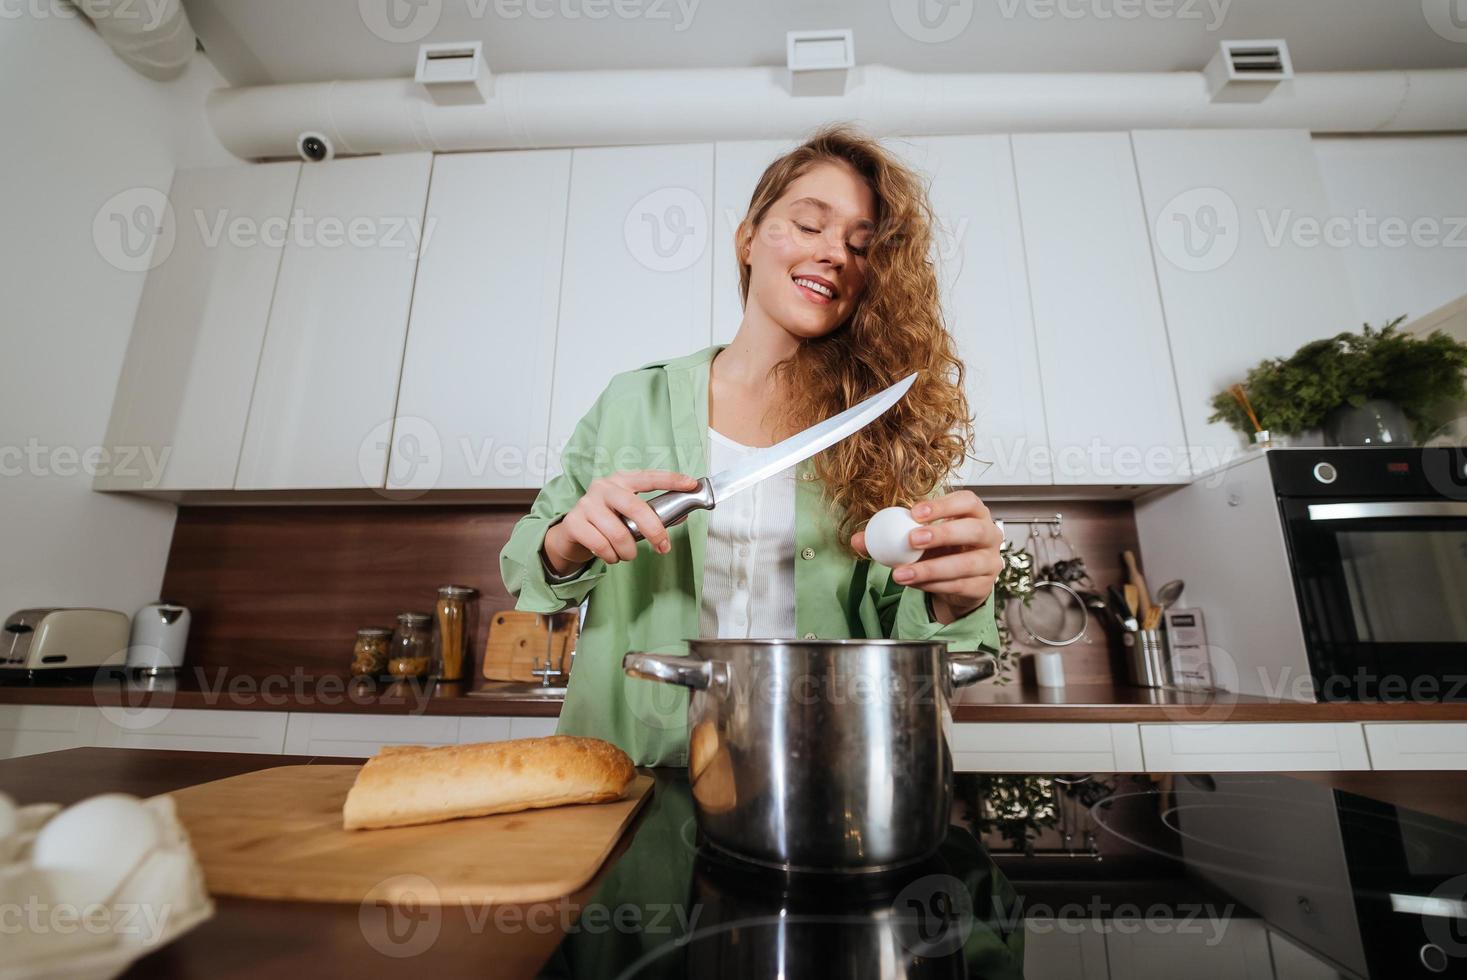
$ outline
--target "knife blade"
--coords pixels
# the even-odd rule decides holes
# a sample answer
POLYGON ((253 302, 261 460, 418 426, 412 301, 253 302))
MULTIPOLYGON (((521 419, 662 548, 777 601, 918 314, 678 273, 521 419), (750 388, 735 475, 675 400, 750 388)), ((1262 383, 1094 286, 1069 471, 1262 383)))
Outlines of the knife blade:
MULTIPOLYGON (((718 503, 822 451, 863 428, 886 412, 904 396, 917 377, 915 371, 891 386, 853 406, 772 446, 751 455, 734 466, 699 480, 698 488, 693 491, 668 491, 648 499, 648 503, 666 527, 676 526, 696 509, 714 509, 718 503)), ((635 522, 623 516, 623 521, 636 541, 643 537, 635 522)))

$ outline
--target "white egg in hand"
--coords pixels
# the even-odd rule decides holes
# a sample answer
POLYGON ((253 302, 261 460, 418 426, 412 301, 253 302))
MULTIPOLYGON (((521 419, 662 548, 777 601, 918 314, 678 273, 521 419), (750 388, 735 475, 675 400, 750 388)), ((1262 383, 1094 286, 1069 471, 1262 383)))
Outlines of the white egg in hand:
POLYGON ((890 567, 915 561, 922 555, 923 549, 912 547, 909 542, 909 532, 921 526, 906 507, 894 506, 884 508, 871 517, 865 529, 865 542, 867 551, 875 561, 890 567))
POLYGON ((105 794, 82 801, 62 811, 40 829, 33 844, 31 856, 34 867, 54 877, 58 899, 81 906, 107 902, 118 888, 160 842, 159 827, 154 817, 136 798, 123 794, 105 794))

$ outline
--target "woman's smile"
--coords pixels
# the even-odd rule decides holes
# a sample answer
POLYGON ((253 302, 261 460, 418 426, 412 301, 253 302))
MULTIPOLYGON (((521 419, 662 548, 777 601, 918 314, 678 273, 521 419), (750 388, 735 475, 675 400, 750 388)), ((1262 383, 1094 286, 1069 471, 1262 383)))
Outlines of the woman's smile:
POLYGON ((806 299, 819 305, 824 305, 832 302, 837 294, 834 285, 828 280, 819 276, 795 276, 792 280, 800 293, 806 299))

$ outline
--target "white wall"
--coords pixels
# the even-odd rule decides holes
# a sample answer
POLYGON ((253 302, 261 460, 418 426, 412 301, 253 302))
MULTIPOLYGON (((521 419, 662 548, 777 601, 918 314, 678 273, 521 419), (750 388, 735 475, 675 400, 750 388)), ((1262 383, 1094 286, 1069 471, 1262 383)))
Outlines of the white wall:
POLYGON ((117 269, 93 240, 94 217, 113 196, 134 187, 167 190, 175 167, 232 162, 205 124, 202 106, 207 91, 224 83, 202 54, 180 78, 166 84, 149 81, 125 66, 80 18, 58 16, 43 0, 9 6, 0 18, 0 306, 0 616, 31 605, 94 605, 129 612, 157 597, 176 510, 171 504, 94 493, 74 456, 102 442, 145 273, 117 269))
MULTIPOLYGON (((1467 135, 1391 137, 1316 137, 1313 142, 1334 216, 1346 217, 1359 231, 1349 232, 1350 245, 1343 250, 1361 314, 1375 326, 1404 313, 1413 320, 1467 293, 1467 161, 1467 135), (1391 247, 1378 223, 1389 219, 1405 223, 1405 244, 1391 247), (1427 218, 1414 235, 1409 232, 1411 224, 1427 218), (1362 211, 1366 221, 1356 221, 1362 211)), ((1347 323, 1340 330, 1359 328, 1347 323)))

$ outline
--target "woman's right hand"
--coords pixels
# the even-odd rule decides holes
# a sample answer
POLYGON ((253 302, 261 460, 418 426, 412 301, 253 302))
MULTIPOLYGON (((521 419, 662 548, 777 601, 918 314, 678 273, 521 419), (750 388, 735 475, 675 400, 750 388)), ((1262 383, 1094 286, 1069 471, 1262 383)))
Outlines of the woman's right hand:
POLYGON ((666 554, 671 548, 668 532, 650 506, 636 493, 657 490, 693 491, 699 484, 695 478, 675 472, 662 470, 622 471, 592 480, 585 493, 565 516, 546 533, 544 544, 545 556, 562 576, 598 556, 609 564, 635 559, 638 545, 621 517, 632 520, 657 553, 666 554))

